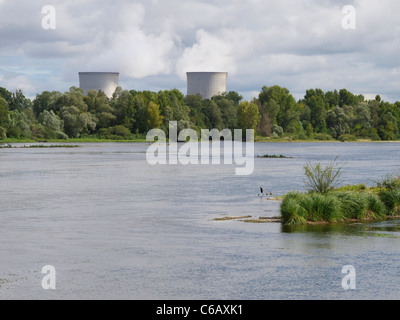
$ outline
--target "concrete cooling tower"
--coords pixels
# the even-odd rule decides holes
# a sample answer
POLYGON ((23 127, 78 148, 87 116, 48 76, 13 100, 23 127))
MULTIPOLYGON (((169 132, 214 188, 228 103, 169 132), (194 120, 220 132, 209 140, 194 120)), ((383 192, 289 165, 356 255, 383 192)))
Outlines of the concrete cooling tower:
POLYGON ((187 72, 187 95, 200 94, 203 99, 210 99, 214 96, 226 92, 227 74, 226 72, 187 72))
POLYGON ((115 72, 79 72, 80 89, 83 89, 85 95, 91 90, 101 90, 109 97, 111 97, 118 85, 119 77, 119 73, 115 72))

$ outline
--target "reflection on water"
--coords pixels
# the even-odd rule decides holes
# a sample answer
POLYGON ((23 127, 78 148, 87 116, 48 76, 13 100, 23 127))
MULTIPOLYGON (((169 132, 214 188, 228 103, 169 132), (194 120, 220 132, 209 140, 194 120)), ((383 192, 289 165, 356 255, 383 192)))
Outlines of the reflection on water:
POLYGON ((298 225, 291 226, 283 225, 281 227, 282 232, 287 233, 306 233, 313 234, 311 233, 330 234, 338 234, 352 236, 365 236, 363 237, 372 236, 392 237, 394 238, 400 236, 400 220, 386 220, 388 221, 370 222, 346 222, 314 224, 298 225))
POLYGON ((291 158, 255 158, 255 170, 251 176, 235 176, 236 165, 150 166, 146 161, 147 144, 133 143, 105 143, 101 144, 81 144, 79 148, 13 149, 0 149, 0 298, 57 299, 80 298, 107 299, 378 299, 398 299, 400 246, 398 241, 400 222, 396 220, 366 223, 346 223, 289 227, 276 223, 253 224, 236 221, 213 221, 215 217, 231 216, 273 217, 279 214, 279 203, 258 196, 260 186, 277 196, 292 190, 303 191, 303 165, 308 161, 330 162, 338 156, 345 165, 343 172, 344 182, 349 184, 365 182, 369 184, 398 169, 400 156, 400 144, 304 143, 260 143, 255 145, 256 155, 281 154, 291 158), (357 272, 357 291, 344 291, 341 286, 342 266, 352 264, 357 272), (57 290, 43 291, 41 268, 51 264, 57 269, 57 290))

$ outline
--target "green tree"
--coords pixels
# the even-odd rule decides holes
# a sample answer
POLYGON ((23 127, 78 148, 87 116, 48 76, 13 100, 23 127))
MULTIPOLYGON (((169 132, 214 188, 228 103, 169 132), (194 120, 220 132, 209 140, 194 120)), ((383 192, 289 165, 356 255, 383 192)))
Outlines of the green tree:
POLYGON ((135 123, 135 117, 136 111, 133 97, 128 90, 123 90, 118 87, 114 94, 112 99, 110 102, 110 106, 111 106, 116 117, 116 123, 120 125, 124 125, 124 126, 132 131, 135 123))
POLYGON ((197 94, 198 95, 187 95, 185 100, 186 104, 189 108, 190 113, 189 114, 190 120, 192 124, 192 126, 196 129, 212 129, 205 125, 205 117, 203 113, 203 103, 201 95, 197 94))
POLYGON ((1 97, 0 98, 0 140, 1 140, 7 137, 8 117, 8 113, 7 103, 5 99, 1 97))
POLYGON ((326 113, 328 104, 326 97, 324 93, 321 89, 312 89, 306 90, 306 94, 303 101, 310 109, 310 117, 311 117, 310 121, 315 131, 316 132, 320 132, 324 133, 326 130, 326 113))
POLYGON ((339 105, 340 101, 340 96, 337 90, 333 90, 335 91, 329 91, 325 93, 326 100, 329 106, 329 108, 332 108, 339 105))
POLYGON ((238 124, 237 113, 237 107, 234 100, 231 100, 227 98, 223 98, 218 100, 214 100, 214 101, 217 105, 221 113, 221 119, 224 129, 227 128, 232 130, 236 128, 237 128, 238 124))
POLYGON ((5 128, 6 127, 8 126, 8 112, 7 103, 5 99, 0 97, 0 126, 5 128))
POLYGON ((396 119, 391 112, 387 112, 383 117, 380 125, 378 131, 379 136, 384 140, 394 140, 398 130, 397 125, 397 121, 396 119))
POLYGON ((69 89, 69 92, 65 93, 64 95, 66 96, 67 100, 67 106, 73 106, 77 107, 80 111, 85 112, 89 111, 88 110, 88 106, 85 102, 83 89, 74 86, 69 89))
POLYGON ((240 102, 243 98, 240 94, 234 91, 229 91, 213 97, 210 99, 212 100, 218 104, 220 103, 217 103, 221 100, 228 100, 232 102, 236 107, 238 106, 240 102))
POLYGON ((303 107, 300 115, 300 120, 304 128, 306 128, 309 123, 311 122, 311 110, 308 106, 303 103, 298 104, 303 107))
POLYGON ((339 92, 339 106, 342 107, 345 105, 352 106, 354 106, 357 102, 357 97, 346 89, 341 89, 339 92))
MULTIPOLYGON (((164 117, 163 124, 162 128, 167 129, 169 125, 169 121, 189 121, 190 117, 190 111, 189 107, 185 103, 185 98, 183 94, 177 89, 167 90, 158 92, 158 103, 160 106, 160 112, 164 117)), ((156 101, 152 101, 156 103, 156 101)))
POLYGON ((44 110, 39 116, 38 118, 38 122, 42 125, 56 132, 61 132, 63 129, 63 122, 52 110, 50 111, 44 110))
POLYGON ((206 127, 207 128, 212 129, 216 128, 217 129, 222 130, 223 124, 222 118, 220 110, 215 102, 209 99, 203 99, 202 102, 202 112, 204 116, 204 120, 206 127))
POLYGON ((306 128, 306 135, 309 137, 311 137, 314 131, 312 124, 309 122, 308 121, 306 128))
POLYGON ((9 105, 9 110, 11 111, 15 110, 22 111, 26 109, 32 108, 32 102, 27 98, 25 96, 22 91, 23 90, 18 89, 14 92, 12 92, 10 100, 8 103, 9 105))
POLYGON ((5 88, 1 87, 0 88, 0 97, 4 98, 7 102, 8 104, 11 101, 12 93, 5 88))
POLYGON ((69 137, 76 138, 80 137, 83 132, 89 134, 93 132, 96 128, 96 119, 94 115, 88 112, 81 112, 77 107, 73 106, 70 106, 61 108, 61 118, 64 122, 64 131, 69 137))
POLYGON ((261 115, 266 114, 273 125, 278 125, 282 127, 286 131, 292 131, 298 122, 300 118, 300 114, 299 109, 294 98, 290 93, 288 89, 275 85, 276 86, 268 87, 264 86, 261 91, 259 95, 258 100, 261 104, 259 111, 261 115))
POLYGON ((44 110, 49 110, 50 103, 52 95, 52 93, 48 91, 45 91, 40 94, 37 94, 36 97, 33 102, 33 110, 37 118, 44 110))
POLYGON ((143 133, 148 131, 147 128, 148 106, 148 102, 146 102, 146 100, 145 96, 141 93, 134 91, 130 91, 130 92, 133 97, 132 104, 133 108, 135 111, 135 118, 134 131, 139 131, 137 132, 143 133))
POLYGON ((32 136, 31 125, 32 118, 29 117, 29 113, 15 109, 9 113, 9 124, 7 132, 7 136, 17 138, 17 139, 22 138, 31 138, 32 136))
POLYGON ((343 109, 338 106, 337 106, 327 112, 326 119, 326 123, 331 132, 333 138, 338 138, 342 135, 347 134, 350 132, 350 128, 351 124, 349 116, 345 113, 343 109))
POLYGON ((150 101, 147 110, 147 130, 158 128, 162 125, 163 120, 163 116, 160 114, 159 105, 155 104, 154 102, 150 101))
POLYGON ((97 124, 97 128, 107 128, 115 124, 117 118, 114 114, 115 110, 111 107, 108 98, 103 91, 92 90, 88 92, 87 97, 84 97, 84 101, 86 104, 90 113, 92 113, 98 119, 97 124))
POLYGON ((244 101, 239 104, 238 111, 238 117, 239 125, 242 130, 251 129, 256 130, 256 129, 261 117, 257 106, 256 103, 252 102, 244 101))
POLYGON ((358 136, 361 137, 367 137, 371 135, 372 121, 371 117, 371 113, 368 105, 366 102, 362 102, 364 103, 358 104, 355 108, 355 117, 353 123, 353 133, 358 136))

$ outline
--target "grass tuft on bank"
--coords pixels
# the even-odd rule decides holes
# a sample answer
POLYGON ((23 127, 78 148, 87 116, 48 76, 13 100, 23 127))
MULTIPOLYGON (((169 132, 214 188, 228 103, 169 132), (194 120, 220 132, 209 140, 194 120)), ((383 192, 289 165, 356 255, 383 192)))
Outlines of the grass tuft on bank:
POLYGON ((340 169, 331 163, 323 169, 320 164, 312 166, 308 163, 305 167, 306 175, 306 186, 309 192, 303 193, 293 191, 285 195, 280 207, 283 224, 290 225, 312 223, 326 223, 356 220, 360 221, 371 220, 380 220, 400 215, 400 176, 387 176, 375 186, 369 188, 364 184, 334 188, 333 185, 340 177, 340 169), (321 177, 320 172, 330 172, 321 177))

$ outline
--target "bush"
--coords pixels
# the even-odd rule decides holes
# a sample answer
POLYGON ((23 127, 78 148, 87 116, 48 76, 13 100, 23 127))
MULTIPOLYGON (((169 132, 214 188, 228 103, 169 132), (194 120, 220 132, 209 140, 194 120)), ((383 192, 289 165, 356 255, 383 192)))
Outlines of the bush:
POLYGON ((282 127, 277 125, 274 125, 272 128, 272 133, 276 135, 273 136, 276 136, 281 137, 283 135, 284 131, 282 127))
POLYGON ((337 167, 335 161, 329 164, 324 168, 322 168, 320 162, 314 165, 309 162, 304 166, 306 179, 305 180, 305 185, 308 192, 312 192, 325 193, 333 189, 340 179, 341 175, 341 171, 342 167, 337 167))
POLYGON ((300 140, 308 140, 308 139, 307 135, 303 132, 301 132, 297 135, 297 139, 300 140))
POLYGON ((100 138, 105 139, 122 140, 126 140, 130 139, 132 135, 130 130, 124 126, 122 125, 112 127, 100 129, 98 133, 100 137, 100 138))
POLYGON ((343 142, 346 142, 357 141, 357 137, 355 135, 349 134, 344 134, 340 136, 339 135, 338 140, 339 140, 343 142))
POLYGON ((57 131, 56 134, 56 138, 59 139, 67 140, 68 139, 68 135, 60 131, 57 131))
POLYGON ((110 127, 109 130, 112 135, 116 135, 121 137, 125 139, 129 139, 131 136, 132 135, 130 130, 124 126, 122 125, 116 125, 118 126, 110 127))

